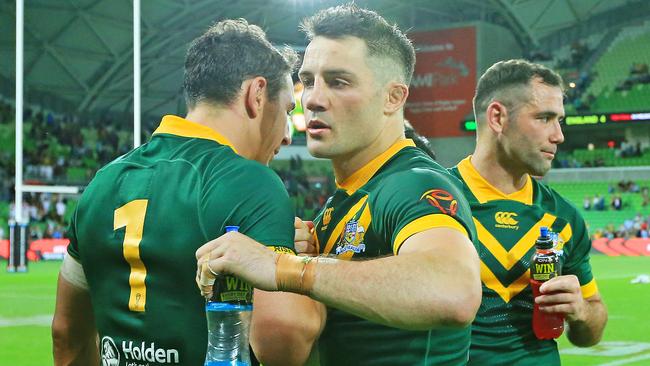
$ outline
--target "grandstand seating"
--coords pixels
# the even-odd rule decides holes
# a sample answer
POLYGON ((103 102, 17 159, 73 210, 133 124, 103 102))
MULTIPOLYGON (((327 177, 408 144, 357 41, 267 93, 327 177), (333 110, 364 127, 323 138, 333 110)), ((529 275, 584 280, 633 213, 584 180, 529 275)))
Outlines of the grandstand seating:
POLYGON ((596 63, 593 70, 597 76, 588 88, 585 94, 592 94, 597 97, 590 110, 595 113, 608 112, 631 111, 647 109, 650 98, 650 85, 636 85, 629 91, 615 91, 616 86, 628 76, 633 63, 643 63, 650 64, 650 22, 637 27, 630 27, 623 29, 617 38, 611 43, 609 48, 596 63))
MULTIPOLYGON (((650 206, 642 207, 642 197, 640 193, 618 193, 622 198, 624 204, 622 210, 613 210, 610 205, 611 199, 611 195, 608 191, 610 185, 616 187, 617 182, 575 182, 567 183, 563 182, 561 183, 551 183, 550 186, 556 190, 564 197, 574 204, 578 208, 589 225, 591 233, 595 230, 604 228, 611 223, 617 227, 628 219, 632 219, 638 212, 646 218, 650 213, 650 206), (599 193, 605 200, 606 211, 584 210, 582 207, 582 203, 585 197, 592 197, 599 193)), ((636 183, 641 187, 650 186, 650 181, 642 181, 636 183)))
POLYGON ((13 124, 0 124, 0 152, 4 152, 8 153, 13 154, 15 150, 15 129, 13 124))
POLYGON ((645 166, 650 165, 650 149, 643 152, 641 156, 635 157, 629 157, 621 158, 616 156, 616 152, 614 149, 604 148, 596 149, 591 150, 585 149, 577 149, 572 152, 571 156, 581 163, 584 166, 597 160, 602 160, 605 166, 645 166))

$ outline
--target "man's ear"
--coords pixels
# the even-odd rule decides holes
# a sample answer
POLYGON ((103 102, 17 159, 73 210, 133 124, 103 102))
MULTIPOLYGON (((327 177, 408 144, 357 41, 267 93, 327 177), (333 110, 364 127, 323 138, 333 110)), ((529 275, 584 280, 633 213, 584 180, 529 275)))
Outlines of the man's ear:
POLYGON ((508 111, 506 107, 501 103, 497 101, 492 101, 488 106, 486 110, 486 117, 487 127, 494 132, 498 134, 502 133, 506 124, 508 120, 508 111))
POLYGON ((384 107, 384 114, 392 114, 402 109, 408 97, 409 93, 408 87, 404 84, 396 82, 388 84, 388 93, 386 101, 384 107))
POLYGON ((244 99, 247 115, 252 119, 257 118, 261 112, 265 102, 266 102, 267 80, 263 77, 259 76, 252 79, 246 80, 243 85, 244 95, 244 99))

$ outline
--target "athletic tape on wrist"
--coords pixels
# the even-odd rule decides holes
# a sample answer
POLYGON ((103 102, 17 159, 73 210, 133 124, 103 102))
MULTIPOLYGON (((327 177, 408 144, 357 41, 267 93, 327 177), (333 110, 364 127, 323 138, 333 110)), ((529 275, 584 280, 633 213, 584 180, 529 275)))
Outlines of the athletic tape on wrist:
POLYGON ((308 295, 312 290, 315 279, 316 258, 303 256, 298 256, 281 253, 276 257, 276 285, 279 291, 286 291, 308 295))

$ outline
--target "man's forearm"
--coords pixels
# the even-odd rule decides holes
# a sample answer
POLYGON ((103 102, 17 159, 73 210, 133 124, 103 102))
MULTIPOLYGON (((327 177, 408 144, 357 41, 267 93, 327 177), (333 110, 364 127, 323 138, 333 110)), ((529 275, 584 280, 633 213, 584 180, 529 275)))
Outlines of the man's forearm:
POLYGON ((601 339, 608 317, 606 307, 599 297, 596 299, 586 300, 586 313, 587 315, 584 321, 572 321, 568 322, 567 336, 571 343, 579 347, 588 347, 597 344, 601 339))
POLYGON ((262 290, 308 293, 312 298, 325 304, 381 324, 406 329, 423 330, 441 326, 463 327, 471 323, 480 304, 481 298, 480 272, 478 254, 466 235, 454 228, 439 227, 427 230, 413 235, 404 241, 400 248, 399 255, 364 261, 329 260, 321 257, 315 262, 284 254, 273 253, 247 236, 235 232, 228 233, 206 244, 196 252, 198 270, 197 283, 203 295, 210 295, 215 272, 224 272, 236 275, 262 290), (215 258, 209 257, 216 252, 215 258))
POLYGON ((61 338, 53 340, 53 347, 54 365, 99 365, 100 359, 97 338, 97 336, 72 344, 62 342, 61 338))
POLYGON ((325 310, 323 305, 305 296, 290 293, 272 292, 267 292, 255 289, 254 307, 251 325, 250 342, 255 353, 260 362, 267 366, 280 365, 286 366, 295 365, 304 365, 312 349, 313 345, 323 328, 326 316, 325 310))
POLYGON ((452 326, 459 327, 468 325, 473 319, 480 302, 480 283, 477 265, 471 261, 465 261, 460 258, 450 258, 434 252, 413 253, 366 261, 335 261, 319 260, 312 297, 326 304, 378 323, 405 329, 424 330, 439 326, 452 326))
POLYGON ((76 287, 59 275, 55 314, 53 319, 52 330, 54 365, 99 365, 99 354, 97 342, 97 332, 95 326, 90 297, 87 291, 76 287))

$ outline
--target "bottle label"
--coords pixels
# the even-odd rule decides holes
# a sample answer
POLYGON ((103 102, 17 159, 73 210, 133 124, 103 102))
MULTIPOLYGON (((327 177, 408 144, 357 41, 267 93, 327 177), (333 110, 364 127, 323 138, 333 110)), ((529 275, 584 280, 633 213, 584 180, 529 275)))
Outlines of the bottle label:
POLYGON ((546 281, 558 276, 558 258, 556 254, 552 253, 546 254, 536 253, 533 259, 533 262, 531 266, 531 279, 538 281, 546 281))
POLYGON ((216 278, 213 287, 213 296, 209 301, 218 302, 222 302, 235 304, 248 305, 252 304, 253 288, 250 284, 234 276, 228 275, 221 275, 216 278))

